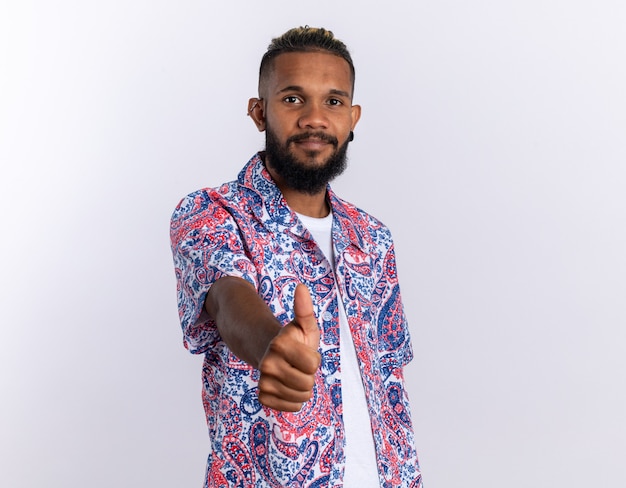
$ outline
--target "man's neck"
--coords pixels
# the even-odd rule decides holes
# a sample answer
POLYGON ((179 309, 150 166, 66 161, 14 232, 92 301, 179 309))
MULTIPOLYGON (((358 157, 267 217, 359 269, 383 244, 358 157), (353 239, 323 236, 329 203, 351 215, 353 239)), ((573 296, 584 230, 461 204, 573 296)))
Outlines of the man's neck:
POLYGON ((296 212, 303 215, 316 218, 322 218, 327 216, 331 210, 326 198, 326 190, 318 194, 311 195, 300 192, 281 186, 281 184, 277 182, 277 184, 281 191, 290 208, 296 212))

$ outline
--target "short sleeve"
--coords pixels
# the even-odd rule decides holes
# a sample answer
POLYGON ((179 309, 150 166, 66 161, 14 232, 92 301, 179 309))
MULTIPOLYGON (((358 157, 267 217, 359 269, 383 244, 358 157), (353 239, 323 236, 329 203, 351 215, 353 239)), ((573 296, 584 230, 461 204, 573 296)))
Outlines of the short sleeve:
POLYGON ((241 237, 238 226, 221 197, 213 191, 203 190, 185 197, 175 209, 171 219, 170 234, 177 287, 178 312, 182 328, 185 347, 192 353, 201 354, 212 348, 220 339, 215 323, 204 310, 204 303, 208 290, 215 281, 224 276, 237 276, 245 279, 257 286, 256 274, 241 237))

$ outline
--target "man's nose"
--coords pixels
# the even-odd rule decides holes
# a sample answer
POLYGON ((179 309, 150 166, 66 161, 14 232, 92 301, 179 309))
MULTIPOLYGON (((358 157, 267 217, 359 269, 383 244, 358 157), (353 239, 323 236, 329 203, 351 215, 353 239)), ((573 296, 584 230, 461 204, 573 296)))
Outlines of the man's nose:
POLYGON ((304 108, 298 122, 300 128, 305 129, 323 129, 328 128, 329 125, 325 107, 321 104, 315 103, 308 103, 304 108))

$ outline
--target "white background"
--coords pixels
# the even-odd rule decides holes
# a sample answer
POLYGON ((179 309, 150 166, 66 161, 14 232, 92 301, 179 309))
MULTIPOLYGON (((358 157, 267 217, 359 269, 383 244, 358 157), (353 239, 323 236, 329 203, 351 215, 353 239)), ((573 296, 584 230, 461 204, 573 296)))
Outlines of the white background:
POLYGON ((247 99, 256 94, 258 62, 271 38, 296 25, 326 26, 349 45, 357 68, 356 102, 364 109, 350 152, 350 168, 334 185, 337 192, 385 221, 395 234, 401 283, 417 356, 407 371, 417 442, 427 488, 606 487, 626 486, 626 353, 626 4, 622 0, 396 1, 239 2, 126 0, 3 1, 0 10, 0 152, 1 170, 0 485, 4 487, 201 487, 208 445, 200 397, 200 359, 184 351, 177 317, 168 230, 169 216, 182 195, 230 180, 264 141, 245 114, 247 99))

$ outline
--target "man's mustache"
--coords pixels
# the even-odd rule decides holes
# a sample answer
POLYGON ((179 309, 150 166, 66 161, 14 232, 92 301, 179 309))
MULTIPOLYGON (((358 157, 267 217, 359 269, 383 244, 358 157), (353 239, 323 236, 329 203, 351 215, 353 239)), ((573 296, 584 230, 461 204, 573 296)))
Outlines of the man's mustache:
POLYGON ((307 132, 305 133, 299 134, 289 137, 286 142, 288 146, 288 144, 301 142, 305 140, 313 139, 320 140, 327 143, 331 144, 336 148, 338 144, 338 140, 333 136, 326 134, 322 132, 307 132))

